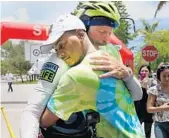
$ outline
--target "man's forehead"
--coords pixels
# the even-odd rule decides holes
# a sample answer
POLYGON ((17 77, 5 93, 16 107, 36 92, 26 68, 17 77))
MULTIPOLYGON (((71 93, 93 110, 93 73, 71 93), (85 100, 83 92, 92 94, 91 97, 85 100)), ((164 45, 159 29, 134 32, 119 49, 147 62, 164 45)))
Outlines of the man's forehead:
POLYGON ((55 45, 61 41, 66 41, 69 36, 75 35, 74 31, 75 32, 78 30, 72 30, 64 32, 62 36, 55 42, 55 45))
POLYGON ((56 46, 60 41, 61 41, 65 39, 65 34, 66 36, 65 32, 55 43, 56 46))
POLYGON ((114 28, 107 26, 91 26, 91 28, 98 30, 112 30, 114 28))
POLYGON ((55 46, 56 45, 61 41, 66 41, 68 36, 70 35, 70 33, 64 32, 62 36, 55 42, 55 46))

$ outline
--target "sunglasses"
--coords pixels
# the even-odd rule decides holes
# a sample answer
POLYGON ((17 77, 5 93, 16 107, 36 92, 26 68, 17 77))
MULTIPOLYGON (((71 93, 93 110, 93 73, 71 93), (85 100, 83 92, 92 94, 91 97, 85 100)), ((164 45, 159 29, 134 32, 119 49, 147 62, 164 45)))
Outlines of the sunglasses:
POLYGON ((169 69, 169 65, 163 65, 158 69, 162 70, 169 69))

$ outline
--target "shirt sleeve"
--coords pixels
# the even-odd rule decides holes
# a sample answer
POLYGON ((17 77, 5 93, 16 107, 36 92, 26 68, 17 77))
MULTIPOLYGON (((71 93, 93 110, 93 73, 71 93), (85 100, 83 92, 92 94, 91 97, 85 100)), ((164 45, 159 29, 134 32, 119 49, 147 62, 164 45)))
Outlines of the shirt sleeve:
MULTIPOLYGON (((126 86, 130 92, 132 96, 132 99, 135 101, 141 100, 143 94, 141 86, 138 80, 131 74, 129 77, 123 79, 124 82, 126 86)), ((103 47, 104 49, 104 51, 108 52, 110 54, 115 57, 118 61, 123 64, 123 63, 120 53, 117 48, 116 46, 110 45, 111 46, 103 47)))
POLYGON ((150 87, 147 91, 148 94, 151 94, 157 96, 158 93, 157 86, 152 86, 154 87, 150 87))
POLYGON ((122 80, 124 81, 126 86, 130 92, 133 100, 136 101, 143 99, 142 98, 143 93, 140 82, 136 79, 137 78, 132 75, 130 75, 130 76, 122 80))
POLYGON ((48 102, 51 96, 56 88, 61 77, 68 69, 66 64, 61 60, 56 57, 55 53, 54 52, 44 63, 44 67, 41 72, 41 76, 37 86, 36 88, 29 99, 28 98, 28 103, 21 114, 20 129, 20 138, 38 138, 39 128, 39 121, 42 114, 47 105, 48 102))
POLYGON ((76 112, 76 109, 79 103, 80 95, 80 94, 77 90, 77 83, 67 74, 65 74, 61 79, 59 83, 57 88, 52 96, 49 101, 47 106, 50 111, 63 120, 68 120, 72 113, 76 112))
POLYGON ((31 98, 29 98, 27 106, 26 106, 21 114, 20 129, 20 138, 36 138, 38 137, 39 129, 39 123, 40 117, 44 110, 46 106, 51 95, 50 93, 43 90, 37 90, 32 94, 31 98))

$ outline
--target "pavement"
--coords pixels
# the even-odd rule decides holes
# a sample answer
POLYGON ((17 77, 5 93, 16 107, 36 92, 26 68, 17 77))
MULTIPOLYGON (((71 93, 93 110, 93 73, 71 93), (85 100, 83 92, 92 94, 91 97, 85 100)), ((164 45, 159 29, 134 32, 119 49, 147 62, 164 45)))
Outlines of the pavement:
MULTIPOLYGON (((8 129, 6 123, 2 114, 1 112, 0 115, 0 119, 1 125, 0 134, 1 138, 20 138, 19 133, 19 128, 20 118, 21 112, 26 105, 27 101, 30 96, 34 91, 34 88, 38 85, 36 84, 19 84, 19 85, 14 84, 13 86, 14 92, 12 93, 7 92, 8 86, 6 82, 1 81, 1 94, 0 96, 1 104, 0 106, 3 106, 5 109, 6 114, 12 128, 14 132, 15 136, 16 137, 10 137, 8 129)), ((155 138, 153 130, 154 130, 152 127, 152 134, 151 138, 155 138)))
MULTIPOLYGON (((14 132, 15 136, 14 138, 20 138, 19 135, 19 128, 20 118, 21 112, 26 105, 28 98, 34 92, 34 88, 38 85, 36 84, 27 84, 13 85, 13 92, 9 92, 7 91, 8 87, 7 83, 3 82, 1 82, 1 95, 0 100, 1 98, 1 104, 0 106, 2 106, 5 108, 5 112, 12 128, 14 132)), ((0 132, 1 136, 1 138, 11 138, 9 134, 9 132, 5 121, 3 115, 2 117, 2 113, 0 113, 1 128, 0 132)))

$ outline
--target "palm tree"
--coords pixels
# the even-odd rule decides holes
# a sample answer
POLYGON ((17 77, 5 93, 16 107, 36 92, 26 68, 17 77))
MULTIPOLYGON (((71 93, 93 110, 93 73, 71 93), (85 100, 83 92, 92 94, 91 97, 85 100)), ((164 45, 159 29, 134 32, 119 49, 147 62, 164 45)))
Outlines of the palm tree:
MULTIPOLYGON (((135 36, 142 35, 140 36, 144 37, 144 42, 147 43, 147 40, 151 38, 152 34, 156 31, 156 29, 158 26, 159 22, 157 21, 153 22, 152 26, 150 23, 149 25, 149 22, 147 20, 143 19, 141 21, 143 25, 143 29, 141 29, 137 30, 135 34, 134 33, 135 36)), ((137 57, 136 64, 137 62, 139 66, 140 65, 147 63, 145 60, 144 61, 140 53, 138 55, 137 53, 137 57)))
POLYGON ((158 4, 157 8, 155 12, 154 18, 155 18, 157 14, 167 2, 168 1, 160 1, 158 4))
POLYGON ((156 21, 151 25, 149 24, 147 20, 142 19, 141 21, 143 25, 144 28, 142 29, 137 30, 136 33, 138 36, 140 34, 146 37, 147 36, 150 34, 153 34, 151 33, 155 32, 156 29, 159 23, 160 22, 156 21))

